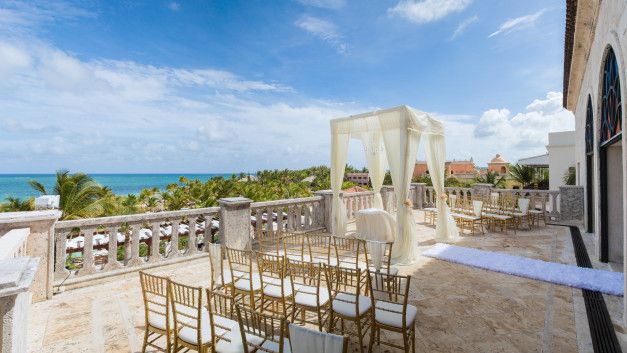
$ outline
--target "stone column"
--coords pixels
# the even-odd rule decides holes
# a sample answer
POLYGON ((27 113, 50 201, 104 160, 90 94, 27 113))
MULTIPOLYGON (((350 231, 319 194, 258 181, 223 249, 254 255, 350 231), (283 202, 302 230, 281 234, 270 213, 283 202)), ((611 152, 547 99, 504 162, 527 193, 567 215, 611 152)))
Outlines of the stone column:
POLYGON ((411 184, 414 189, 413 200, 413 205, 414 209, 423 209, 424 205, 424 197, 425 193, 426 183, 413 183, 411 184))
MULTIPOLYGON (((332 190, 321 190, 314 192, 314 195, 324 197, 321 201, 321 211, 319 215, 320 219, 320 223, 318 224, 323 224, 325 227, 327 232, 331 232, 332 226, 331 222, 332 222, 332 190)), ((344 196, 340 191, 340 199, 344 196)))
POLYGON ((27 345, 27 328, 28 312, 31 301, 31 293, 28 291, 36 275, 39 260, 35 258, 25 257, 20 257, 14 259, 4 260, 0 261, 0 269, 2 269, 0 276, 0 353, 24 353, 28 352, 27 345))
POLYGON ((572 186, 560 186, 560 220, 583 220, 584 208, 584 190, 583 186, 572 186))
POLYGON ((241 197, 234 197, 232 198, 223 198, 219 199, 220 211, 220 241, 230 247, 243 249, 250 245, 251 233, 251 211, 250 207, 253 200, 241 197), (249 240, 243 248, 241 240, 244 237, 249 240))
POLYGON ((13 212, 5 213, 0 213, 0 234, 3 234, 12 229, 25 228, 30 228, 30 234, 27 239, 26 256, 39 258, 39 266, 30 290, 33 296, 32 301, 36 302, 52 298, 53 293, 54 275, 54 262, 55 258, 54 245, 54 240, 55 236, 54 225, 61 216, 61 212, 57 210, 50 210, 46 211, 13 212))
POLYGON ((476 196, 478 197, 485 196, 489 196, 491 192, 493 187, 492 184, 481 183, 477 183, 472 186, 472 196, 476 196))

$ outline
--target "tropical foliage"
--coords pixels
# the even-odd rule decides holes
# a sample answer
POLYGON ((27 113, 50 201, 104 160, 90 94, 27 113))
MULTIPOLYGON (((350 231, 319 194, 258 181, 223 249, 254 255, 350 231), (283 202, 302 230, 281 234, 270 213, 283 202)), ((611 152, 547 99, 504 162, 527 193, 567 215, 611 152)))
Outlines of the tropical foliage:
POLYGON ((576 171, 575 167, 569 167, 569 168, 565 173, 563 177, 563 180, 564 184, 569 185, 575 185, 576 183, 576 171))
POLYGON ((34 210, 35 207, 34 202, 34 198, 30 198, 23 200, 19 198, 13 197, 7 197, 5 202, 0 205, 0 212, 10 212, 25 211, 29 211, 34 210))
POLYGON ((537 173, 535 168, 531 166, 525 165, 515 164, 510 166, 509 173, 513 179, 521 185, 525 189, 533 188, 533 184, 537 181, 537 173))
POLYGON ((505 182, 506 180, 504 176, 501 176, 497 173, 493 171, 487 171, 485 175, 481 175, 474 180, 478 183, 481 183, 490 184, 494 187, 502 188, 505 186, 505 182))

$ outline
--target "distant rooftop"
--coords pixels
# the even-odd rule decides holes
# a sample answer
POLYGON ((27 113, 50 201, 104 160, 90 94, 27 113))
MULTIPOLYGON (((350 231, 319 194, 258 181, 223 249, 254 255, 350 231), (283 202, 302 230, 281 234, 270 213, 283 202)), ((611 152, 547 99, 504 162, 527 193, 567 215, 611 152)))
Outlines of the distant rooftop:
POLYGON ((524 158, 518 160, 518 164, 523 165, 539 167, 548 167, 549 165, 549 158, 548 153, 540 155, 524 158))

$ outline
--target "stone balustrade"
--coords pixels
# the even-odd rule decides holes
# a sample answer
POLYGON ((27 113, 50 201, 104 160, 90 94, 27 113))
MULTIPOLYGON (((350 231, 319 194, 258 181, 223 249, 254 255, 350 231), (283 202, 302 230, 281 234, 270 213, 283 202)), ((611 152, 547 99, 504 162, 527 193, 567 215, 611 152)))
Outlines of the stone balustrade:
POLYGON ((343 200, 347 210, 347 219, 350 220, 355 218, 355 213, 360 210, 374 207, 374 192, 370 191, 363 191, 365 192, 345 193, 343 195, 343 200))
POLYGON ((26 256, 26 250, 28 237, 30 233, 29 227, 9 230, 6 234, 0 236, 0 260, 13 259, 19 257, 26 256))
POLYGON ((250 205, 251 215, 251 224, 253 228, 253 233, 256 239, 260 239, 278 236, 286 232, 307 231, 317 230, 325 228, 324 219, 324 209, 325 205, 322 196, 316 196, 312 197, 281 200, 260 202, 255 202, 250 205))
POLYGON ((218 215, 220 207, 195 209, 75 220, 60 221, 55 224, 54 267, 55 286, 75 284, 108 273, 113 274, 135 270, 184 257, 192 257, 204 251, 204 245, 213 241, 219 229, 218 215))

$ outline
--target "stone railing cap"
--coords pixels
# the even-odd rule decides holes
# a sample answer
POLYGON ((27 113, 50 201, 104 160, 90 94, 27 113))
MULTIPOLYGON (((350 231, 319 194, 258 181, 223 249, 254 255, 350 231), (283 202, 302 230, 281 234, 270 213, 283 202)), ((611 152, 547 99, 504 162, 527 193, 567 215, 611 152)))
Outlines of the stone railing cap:
POLYGON ((332 194, 332 190, 318 190, 320 191, 315 191, 314 194, 319 195, 328 195, 332 194))
POLYGON ((62 212, 58 210, 43 210, 39 211, 28 211, 12 212, 0 213, 0 224, 22 223, 49 220, 53 221, 58 219, 62 216, 62 212))
POLYGON ((254 202, 251 199, 243 197, 230 197, 228 198, 222 198, 218 200, 219 204, 230 205, 248 204, 254 202))
POLYGON ((12 259, 0 260, 0 268, 2 268, 2 272, 0 274, 0 297, 17 294, 28 290, 34 278, 37 268, 39 262, 39 258, 22 257, 12 259))

